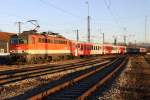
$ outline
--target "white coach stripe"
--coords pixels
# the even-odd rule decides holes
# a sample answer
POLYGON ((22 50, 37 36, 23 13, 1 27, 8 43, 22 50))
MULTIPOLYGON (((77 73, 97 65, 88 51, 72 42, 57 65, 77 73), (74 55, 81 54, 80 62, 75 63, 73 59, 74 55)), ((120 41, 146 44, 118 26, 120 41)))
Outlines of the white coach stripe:
POLYGON ((70 50, 45 50, 47 51, 43 50, 27 50, 26 52, 29 54, 59 54, 66 53, 70 53, 70 50))

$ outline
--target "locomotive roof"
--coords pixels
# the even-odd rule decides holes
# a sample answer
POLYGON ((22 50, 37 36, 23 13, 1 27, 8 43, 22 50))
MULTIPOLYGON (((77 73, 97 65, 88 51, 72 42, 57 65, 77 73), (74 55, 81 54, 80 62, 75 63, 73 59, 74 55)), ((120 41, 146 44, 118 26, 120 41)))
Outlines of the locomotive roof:
POLYGON ((51 32, 47 32, 37 33, 33 31, 25 31, 19 35, 34 35, 47 36, 59 38, 66 39, 66 38, 58 33, 51 32))

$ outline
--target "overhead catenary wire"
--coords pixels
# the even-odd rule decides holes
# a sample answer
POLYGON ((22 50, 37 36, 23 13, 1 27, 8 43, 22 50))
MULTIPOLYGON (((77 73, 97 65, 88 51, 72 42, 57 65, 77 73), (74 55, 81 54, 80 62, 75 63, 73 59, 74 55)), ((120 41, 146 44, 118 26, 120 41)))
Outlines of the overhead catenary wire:
POLYGON ((116 16, 117 15, 113 15, 115 14, 112 12, 110 5, 111 7, 111 2, 112 1, 108 0, 110 2, 108 2, 105 0, 104 1, 104 3, 107 9, 114 20, 116 24, 120 29, 121 27, 120 23, 119 25, 119 21, 116 16))
POLYGON ((74 14, 68 11, 57 6, 49 2, 45 2, 44 0, 39 0, 40 2, 48 6, 56 9, 66 14, 70 15, 74 17, 79 18, 80 16, 74 14))

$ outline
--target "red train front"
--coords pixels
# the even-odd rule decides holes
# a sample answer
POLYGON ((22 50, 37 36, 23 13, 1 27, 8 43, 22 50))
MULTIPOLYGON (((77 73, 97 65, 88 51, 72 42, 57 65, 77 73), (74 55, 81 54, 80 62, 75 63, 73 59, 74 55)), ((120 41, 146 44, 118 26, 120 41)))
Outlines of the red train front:
POLYGON ((11 37, 11 39, 10 44, 11 42, 10 49, 11 55, 17 56, 17 58, 24 58, 29 61, 33 61, 44 60, 44 59, 49 60, 57 60, 61 58, 63 59, 64 58, 67 56, 71 56, 71 53, 72 45, 71 41, 67 39, 62 36, 55 33, 43 33, 41 34, 30 31, 26 32, 25 32, 19 35, 15 35, 11 37))

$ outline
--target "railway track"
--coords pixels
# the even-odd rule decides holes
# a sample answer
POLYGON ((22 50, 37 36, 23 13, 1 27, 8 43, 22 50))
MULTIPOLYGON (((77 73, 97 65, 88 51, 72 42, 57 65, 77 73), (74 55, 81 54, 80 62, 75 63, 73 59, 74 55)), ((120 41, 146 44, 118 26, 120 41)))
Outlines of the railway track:
POLYGON ((72 100, 77 99, 82 100, 86 98, 91 95, 94 91, 105 83, 109 80, 110 80, 112 76, 116 73, 126 64, 127 60, 127 58, 123 57, 119 58, 118 58, 109 63, 107 63, 100 65, 94 66, 85 70, 78 71, 70 74, 66 76, 61 79, 55 81, 46 85, 41 87, 37 87, 34 89, 25 93, 24 95, 20 95, 11 99, 31 99, 42 99, 59 100, 72 100))
POLYGON ((66 64, 62 65, 54 66, 44 66, 32 67, 26 68, 15 70, 1 71, 0 74, 0 85, 4 85, 19 81, 30 78, 32 78, 40 76, 54 73, 58 73, 62 71, 69 70, 76 68, 78 68, 84 66, 91 65, 97 63, 101 61, 105 61, 101 59, 91 58, 93 59, 89 59, 82 61, 81 61, 77 63, 66 64))
POLYGON ((144 57, 145 59, 148 63, 150 66, 150 55, 145 55, 144 57))

